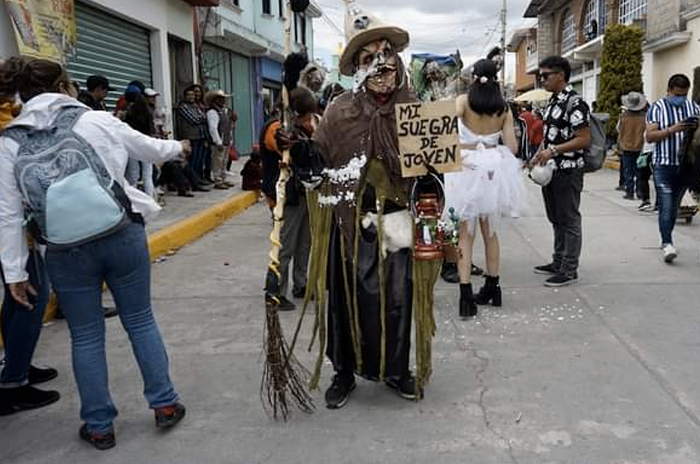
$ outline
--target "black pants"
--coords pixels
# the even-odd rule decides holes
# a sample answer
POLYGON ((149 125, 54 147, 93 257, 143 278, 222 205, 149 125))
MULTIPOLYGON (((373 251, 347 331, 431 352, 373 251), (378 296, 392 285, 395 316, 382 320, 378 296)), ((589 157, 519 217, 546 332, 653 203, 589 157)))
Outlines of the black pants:
POLYGON ((646 166, 642 168, 637 168, 637 194, 638 198, 645 202, 650 202, 650 187, 649 182, 652 175, 651 164, 649 161, 646 166))
POLYGON ((638 151, 624 151, 622 157, 622 166, 624 174, 624 184, 626 195, 630 197, 634 197, 637 177, 637 160, 640 154, 638 151))
POLYGON ((582 223, 580 211, 580 201, 583 184, 583 169, 560 169, 555 171, 552 181, 542 189, 547 216, 553 226, 554 236, 554 244, 553 263, 565 274, 574 274, 578 268, 582 244, 582 223))
MULTIPOLYGON (((346 246, 340 227, 335 222, 331 235, 331 247, 329 256, 328 279, 329 300, 328 305, 328 337, 326 353, 340 377, 351 377, 354 372, 369 380, 378 380, 380 375, 382 336, 378 261, 379 253, 375 227, 360 231, 357 270, 357 286, 353 289, 353 265, 351 260, 343 261, 340 246, 346 246), (347 271, 349 288, 358 300, 358 313, 361 344, 362 370, 357 365, 352 342, 350 312, 348 306, 352 301, 346 293, 343 266, 347 271)), ((404 249, 389 254, 384 262, 384 280, 386 292, 385 343, 386 378, 399 379, 409 372, 412 318, 412 262, 410 250, 404 249)))

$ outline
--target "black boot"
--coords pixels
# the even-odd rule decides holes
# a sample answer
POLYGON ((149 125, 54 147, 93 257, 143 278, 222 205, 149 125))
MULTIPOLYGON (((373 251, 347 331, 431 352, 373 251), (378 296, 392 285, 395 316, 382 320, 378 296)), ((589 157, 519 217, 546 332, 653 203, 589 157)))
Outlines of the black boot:
POLYGON ((459 275, 456 263, 451 263, 443 262, 441 271, 441 275, 442 279, 448 283, 459 283, 459 275))
POLYGON ((478 309, 475 301, 471 283, 467 284, 460 284, 460 292, 459 313, 460 317, 465 318, 473 317, 477 315, 478 309))
POLYGON ((491 276, 485 275, 485 283, 475 297, 476 304, 485 305, 490 303, 495 307, 502 307, 502 292, 499 283, 499 276, 491 276))

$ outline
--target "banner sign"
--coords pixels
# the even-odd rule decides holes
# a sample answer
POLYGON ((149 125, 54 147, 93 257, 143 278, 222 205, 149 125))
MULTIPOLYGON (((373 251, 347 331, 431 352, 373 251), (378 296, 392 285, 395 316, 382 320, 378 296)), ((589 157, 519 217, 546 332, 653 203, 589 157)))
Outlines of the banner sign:
POLYGON ((420 176, 427 173, 426 166, 431 166, 439 173, 455 172, 461 170, 461 161, 458 122, 458 118, 454 101, 441 101, 435 102, 396 104, 396 113, 399 147, 401 158, 402 176, 406 178, 420 176))
POLYGON ((76 32, 74 4, 74 0, 5 0, 10 17, 14 28, 20 55, 47 59, 65 64, 70 53, 72 53, 75 42, 76 32))

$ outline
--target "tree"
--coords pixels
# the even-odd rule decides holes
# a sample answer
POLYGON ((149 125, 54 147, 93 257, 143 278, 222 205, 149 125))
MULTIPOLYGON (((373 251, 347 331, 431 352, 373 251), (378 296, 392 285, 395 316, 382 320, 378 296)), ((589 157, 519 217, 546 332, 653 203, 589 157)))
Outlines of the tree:
POLYGON ((598 111, 609 114, 610 118, 607 129, 608 137, 616 138, 616 127, 620 113, 621 97, 632 91, 643 92, 642 69, 642 43, 644 35, 643 30, 635 26, 628 26, 617 24, 607 28, 604 39, 599 92, 597 97, 598 111))

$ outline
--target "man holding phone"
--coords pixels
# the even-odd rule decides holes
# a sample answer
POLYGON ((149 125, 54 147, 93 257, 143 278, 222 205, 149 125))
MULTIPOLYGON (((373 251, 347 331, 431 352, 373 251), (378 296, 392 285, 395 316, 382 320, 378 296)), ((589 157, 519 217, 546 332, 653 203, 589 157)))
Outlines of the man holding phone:
POLYGON ((676 259, 678 252, 673 243, 672 235, 681 199, 686 189, 680 171, 682 156, 681 150, 686 137, 692 136, 692 132, 698 127, 699 105, 687 99, 691 84, 689 78, 682 74, 675 74, 668 80, 667 96, 652 105, 647 115, 647 141, 656 144, 652 157, 654 169, 653 173, 659 209, 659 225, 663 258, 666 263, 670 264, 676 259))

